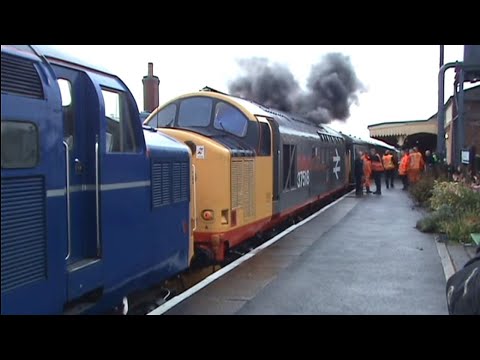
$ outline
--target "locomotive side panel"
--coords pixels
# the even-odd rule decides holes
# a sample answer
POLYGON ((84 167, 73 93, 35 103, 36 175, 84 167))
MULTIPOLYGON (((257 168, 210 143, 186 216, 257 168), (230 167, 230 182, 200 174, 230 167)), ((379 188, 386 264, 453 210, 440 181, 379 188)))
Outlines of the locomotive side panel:
POLYGON ((56 141, 63 136, 60 90, 51 71, 27 46, 20 52, 14 47, 2 45, 1 60, 2 83, 1 108, 1 314, 53 314, 61 312, 65 301, 66 285, 64 260, 67 254, 67 216, 65 202, 65 151, 61 141, 56 141))
POLYGON ((280 167, 276 177, 281 178, 280 212, 289 211, 328 195, 345 187, 346 175, 345 166, 346 160, 344 140, 337 136, 327 135, 296 131, 296 133, 281 126, 281 144, 280 148, 281 158, 280 167))
POLYGON ((122 81, 115 75, 62 58, 62 54, 45 51, 40 59, 34 47, 24 45, 19 54, 2 46, 2 313, 50 314, 92 312, 107 310, 120 303, 123 297, 136 290, 143 289, 187 268, 189 253, 189 170, 190 154, 186 146, 152 131, 148 150, 138 118, 138 109, 131 93, 122 81), (7 59, 11 54, 16 59, 7 59))

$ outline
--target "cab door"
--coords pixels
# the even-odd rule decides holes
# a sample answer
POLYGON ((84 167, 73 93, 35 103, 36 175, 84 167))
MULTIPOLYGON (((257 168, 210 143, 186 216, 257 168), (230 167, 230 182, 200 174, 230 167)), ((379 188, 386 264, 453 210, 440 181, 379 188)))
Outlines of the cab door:
POLYGON ((272 149, 272 138, 271 119, 258 116, 257 118, 259 123, 260 133, 259 149, 258 149, 256 158, 257 166, 256 190, 257 198, 257 215, 259 219, 272 216, 274 209, 274 204, 278 196, 276 196, 277 187, 277 183, 275 180, 274 171, 275 167, 274 162, 274 157, 272 149))
POLYGON ((96 153, 98 149, 99 125, 100 120, 99 115, 100 101, 94 85, 86 72, 77 69, 58 65, 53 65, 62 93, 64 124, 64 138, 68 155, 67 183, 68 248, 67 260, 68 280, 68 299, 73 300, 102 286, 101 262, 102 254, 98 231, 98 218, 99 220, 97 181, 99 172, 96 153))
MULTIPOLYGON (((99 141, 100 191, 100 231, 102 251, 105 257, 105 282, 107 287, 114 287, 128 279, 146 271, 160 254, 152 251, 155 247, 151 233, 159 230, 143 226, 146 217, 150 216, 152 204, 150 185, 151 168, 150 161, 146 153, 145 142, 137 109, 134 99, 124 85, 118 79, 97 76, 95 80, 99 87, 103 103, 100 122, 101 126, 99 141)), ((162 238, 159 233, 158 239, 162 238)))

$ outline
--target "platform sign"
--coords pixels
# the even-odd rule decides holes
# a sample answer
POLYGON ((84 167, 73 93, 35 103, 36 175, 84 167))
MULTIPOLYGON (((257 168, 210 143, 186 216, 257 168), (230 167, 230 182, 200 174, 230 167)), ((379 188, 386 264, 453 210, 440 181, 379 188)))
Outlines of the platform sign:
POLYGON ((462 164, 469 164, 470 156, 470 152, 467 150, 462 150, 461 153, 461 160, 462 164))

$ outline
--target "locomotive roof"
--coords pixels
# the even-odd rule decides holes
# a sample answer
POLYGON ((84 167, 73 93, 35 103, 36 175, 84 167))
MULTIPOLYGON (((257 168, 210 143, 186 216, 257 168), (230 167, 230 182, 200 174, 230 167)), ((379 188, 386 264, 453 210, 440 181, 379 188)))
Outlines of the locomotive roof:
POLYGON ((311 133, 320 133, 338 137, 342 137, 341 133, 324 124, 317 125, 299 115, 294 115, 262 105, 254 101, 221 92, 211 88, 206 87, 200 91, 207 92, 213 92, 224 95, 224 96, 229 98, 241 105, 248 111, 255 115, 273 117, 283 129, 297 129, 295 130, 311 133))
POLYGON ((343 134, 343 136, 353 143, 357 144, 373 146, 376 146, 392 150, 397 150, 395 147, 388 144, 379 140, 371 138, 368 139, 364 139, 350 135, 343 134))
POLYGON ((92 70, 106 74, 111 76, 115 76, 111 71, 98 65, 93 65, 82 59, 75 57, 68 53, 52 47, 47 45, 30 45, 36 53, 49 59, 54 59, 73 64, 92 70))

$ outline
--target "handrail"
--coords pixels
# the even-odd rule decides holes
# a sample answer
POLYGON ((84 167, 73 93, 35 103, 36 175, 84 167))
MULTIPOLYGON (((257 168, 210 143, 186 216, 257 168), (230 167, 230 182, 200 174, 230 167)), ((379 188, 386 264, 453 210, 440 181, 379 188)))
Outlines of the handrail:
POLYGON ((196 169, 194 164, 192 164, 193 172, 193 180, 194 184, 193 189, 193 195, 194 213, 194 226, 193 231, 195 231, 197 227, 197 218, 196 199, 196 169))
POLYGON ((65 153, 66 161, 65 159, 66 171, 66 190, 67 212, 67 242, 68 240, 67 247, 67 254, 65 260, 69 260, 71 253, 71 219, 70 196, 70 179, 69 150, 69 146, 67 142, 63 140, 63 144, 65 148, 65 153))
POLYGON ((95 178, 96 186, 95 184, 96 194, 96 230, 97 244, 96 242, 97 248, 97 256, 100 257, 101 255, 100 231, 100 212, 99 199, 100 195, 99 188, 99 151, 98 134, 96 138, 95 149, 95 178))

